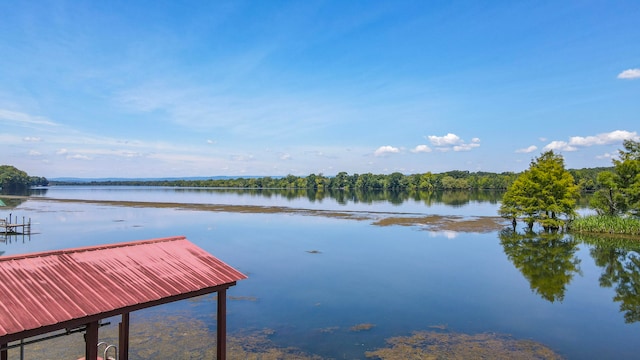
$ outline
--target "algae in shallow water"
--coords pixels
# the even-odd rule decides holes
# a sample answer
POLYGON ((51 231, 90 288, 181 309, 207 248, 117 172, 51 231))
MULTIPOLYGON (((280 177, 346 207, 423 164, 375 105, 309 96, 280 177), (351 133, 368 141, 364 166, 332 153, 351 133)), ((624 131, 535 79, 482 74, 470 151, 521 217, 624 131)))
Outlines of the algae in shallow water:
MULTIPOLYGON (((131 323, 129 360, 143 360, 147 359, 160 360, 214 359, 216 355, 216 336, 215 331, 210 331, 203 321, 183 316, 169 316, 142 322, 131 323)), ((280 359, 285 360, 320 360, 321 357, 305 354, 297 348, 280 348, 274 345, 269 338, 275 332, 267 329, 237 333, 227 338, 227 359, 270 360, 280 359)), ((82 334, 78 333, 30 345, 25 347, 25 359, 77 359, 84 355, 84 342, 82 334)), ((100 340, 111 344, 117 342, 117 326, 111 325, 100 329, 100 340)), ((9 360, 15 360, 19 359, 20 352, 18 348, 9 351, 9 360)))
MULTIPOLYGON (((391 338, 387 340, 388 347, 364 353, 363 357, 386 360, 435 359, 561 359, 559 355, 541 344, 527 340, 518 340, 509 336, 490 333, 477 334, 473 335, 436 330, 417 332, 410 336, 391 338)), ((177 315, 153 318, 146 321, 131 323, 130 360, 152 359, 156 360, 197 359, 214 359, 216 352, 216 338, 215 331, 210 331, 205 322, 186 316, 177 315)), ((247 360, 322 360, 321 356, 306 353, 295 347, 278 347, 269 339, 276 331, 269 329, 247 330, 228 335, 227 358, 231 360, 240 359, 247 360)), ((25 350, 26 358, 51 359, 75 359, 83 356, 84 346, 82 334, 75 334, 27 346, 25 350)), ((100 340, 110 343, 116 343, 117 325, 111 325, 100 329, 100 340)), ((353 331, 368 330, 375 326, 364 322, 349 329, 353 331)), ((9 360, 19 359, 19 349, 14 349, 9 352, 9 360)), ((336 327, 319 330, 329 336, 339 328, 336 327)))
POLYGON ((366 357, 384 360, 400 360, 419 359, 423 360, 448 359, 492 359, 496 360, 543 359, 553 360, 562 358, 550 349, 538 343, 527 340, 517 340, 509 336, 492 333, 484 333, 472 335, 459 333, 447 332, 421 331, 409 336, 392 338, 387 340, 389 347, 367 352, 366 357))

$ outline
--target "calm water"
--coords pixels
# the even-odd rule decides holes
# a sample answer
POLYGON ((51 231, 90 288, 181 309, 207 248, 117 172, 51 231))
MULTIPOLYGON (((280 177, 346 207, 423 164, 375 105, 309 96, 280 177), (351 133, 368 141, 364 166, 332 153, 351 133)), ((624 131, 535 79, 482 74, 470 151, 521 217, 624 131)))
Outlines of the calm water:
MULTIPOLYGON (((466 333, 496 332, 541 342, 568 359, 632 359, 640 355, 640 265, 637 248, 603 248, 569 237, 527 237, 507 232, 474 233, 432 232, 418 226, 376 226, 369 220, 350 220, 308 215, 235 213, 42 201, 37 196, 10 209, 0 209, 0 217, 31 217, 35 234, 28 239, 14 238, 0 246, 5 255, 177 235, 184 235, 196 244, 250 276, 230 289, 229 296, 250 298, 256 301, 232 301, 228 303, 229 331, 269 328, 275 330, 273 340, 280 346, 295 346, 307 352, 334 358, 364 358, 364 352, 384 346, 387 338, 443 325, 452 331, 466 333), (376 324, 370 331, 352 332, 348 328, 361 323, 376 324)), ((54 187, 39 196, 58 198, 284 206, 299 208, 474 216, 496 216, 498 202, 478 200, 457 201, 452 206, 436 201, 413 200, 391 203, 380 200, 369 202, 329 198, 320 200, 213 190, 186 191, 167 188, 118 188, 54 187)), ((191 312, 215 325, 210 316, 216 310, 212 302, 192 303, 179 302, 171 305, 170 310, 191 312)))

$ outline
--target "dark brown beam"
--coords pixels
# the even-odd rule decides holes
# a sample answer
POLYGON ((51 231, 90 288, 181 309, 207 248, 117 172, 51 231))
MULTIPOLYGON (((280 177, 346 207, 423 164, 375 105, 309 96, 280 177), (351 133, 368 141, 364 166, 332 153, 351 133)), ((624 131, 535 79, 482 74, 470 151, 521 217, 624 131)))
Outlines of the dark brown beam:
POLYGON ((226 360, 226 294, 226 288, 218 291, 217 302, 217 360, 226 360))
POLYGON ((122 313, 122 320, 119 326, 119 360, 128 360, 129 346, 129 335, 130 313, 122 313))
POLYGON ((97 347, 99 335, 98 333, 99 325, 98 321, 87 323, 85 338, 85 360, 97 360, 98 354, 98 345, 97 347))

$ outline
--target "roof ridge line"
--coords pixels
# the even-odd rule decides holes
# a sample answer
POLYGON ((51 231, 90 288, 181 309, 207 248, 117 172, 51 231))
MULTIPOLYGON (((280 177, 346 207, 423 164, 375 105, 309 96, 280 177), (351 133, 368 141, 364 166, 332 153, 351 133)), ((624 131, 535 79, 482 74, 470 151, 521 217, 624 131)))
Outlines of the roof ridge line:
POLYGON ((105 244, 74 248, 47 251, 4 256, 0 256, 0 262, 7 261, 41 257, 55 255, 67 254, 98 250, 131 246, 143 244, 166 242, 181 240, 187 240, 185 236, 181 235, 179 236, 175 236, 143 240, 136 240, 128 242, 105 244))

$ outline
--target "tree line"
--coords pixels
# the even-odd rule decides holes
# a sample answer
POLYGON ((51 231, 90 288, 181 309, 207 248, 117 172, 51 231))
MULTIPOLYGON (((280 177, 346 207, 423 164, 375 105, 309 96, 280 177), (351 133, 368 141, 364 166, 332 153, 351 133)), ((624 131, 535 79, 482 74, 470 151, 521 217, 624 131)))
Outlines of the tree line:
POLYGON ((16 168, 16 167, 8 165, 0 165, 0 188, 3 193, 21 193, 27 191, 34 186, 46 186, 50 184, 45 177, 30 176, 25 172, 16 168))
MULTIPOLYGON (((252 189, 301 189, 324 190, 353 190, 368 191, 375 190, 400 191, 470 190, 506 190, 517 178, 518 174, 513 172, 494 173, 488 172, 473 172, 456 170, 442 173, 426 173, 406 175, 398 172, 390 174, 349 174, 345 172, 340 172, 334 176, 325 176, 321 174, 311 174, 307 176, 301 176, 289 175, 281 177, 262 177, 186 180, 117 180, 84 182, 52 181, 52 185, 113 185, 146 186, 197 187, 252 189)), ((605 171, 611 171, 611 168, 587 168, 589 169, 568 170, 572 173, 582 191, 593 191, 597 188, 596 182, 598 173, 605 171)))

